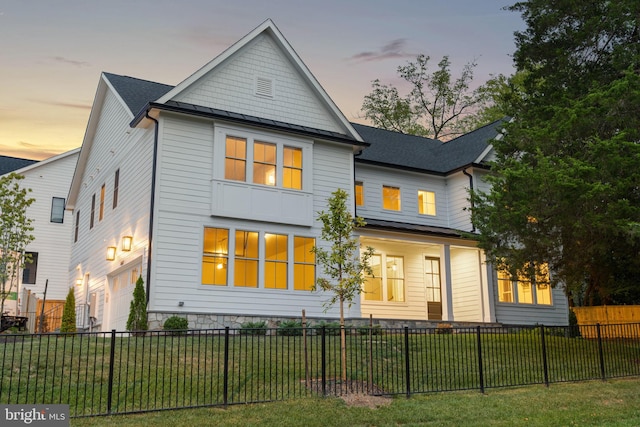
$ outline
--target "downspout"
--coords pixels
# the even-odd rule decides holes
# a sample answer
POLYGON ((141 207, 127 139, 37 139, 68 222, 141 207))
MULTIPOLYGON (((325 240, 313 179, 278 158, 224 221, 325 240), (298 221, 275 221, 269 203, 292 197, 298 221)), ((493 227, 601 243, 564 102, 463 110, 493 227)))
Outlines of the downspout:
MULTIPOLYGON (((466 175, 469 179, 469 188, 471 192, 474 190, 473 177, 472 175, 467 172, 467 168, 464 168, 462 171, 464 175, 466 175)), ((475 226, 472 221, 471 226, 472 224, 472 227, 471 232, 475 232, 476 230, 475 226)), ((473 199, 471 199, 471 211, 474 208, 473 199)))
POLYGON ((151 184, 150 212, 149 213, 149 223, 148 246, 147 263, 146 294, 147 304, 149 303, 150 297, 150 288, 152 256, 153 231, 154 219, 155 195, 156 180, 157 160, 159 126, 159 121, 149 115, 148 109, 145 114, 145 117, 151 120, 155 123, 154 140, 151 184))

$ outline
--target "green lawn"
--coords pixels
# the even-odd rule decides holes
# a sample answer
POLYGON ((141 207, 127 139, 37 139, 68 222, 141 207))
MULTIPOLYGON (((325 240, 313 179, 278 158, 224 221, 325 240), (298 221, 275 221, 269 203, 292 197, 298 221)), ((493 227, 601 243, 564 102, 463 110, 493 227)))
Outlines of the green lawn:
POLYGON ((349 407, 339 398, 306 398, 275 403, 230 406, 227 410, 219 408, 154 412, 144 414, 72 419, 71 426, 101 426, 115 424, 122 427, 135 426, 243 426, 278 427, 295 426, 314 427, 341 426, 520 426, 640 426, 640 379, 627 379, 605 382, 597 381, 555 384, 548 388, 538 385, 512 389, 495 389, 483 394, 476 391, 455 392, 421 395, 410 398, 396 397, 389 406, 382 406, 375 409, 364 407, 349 407))

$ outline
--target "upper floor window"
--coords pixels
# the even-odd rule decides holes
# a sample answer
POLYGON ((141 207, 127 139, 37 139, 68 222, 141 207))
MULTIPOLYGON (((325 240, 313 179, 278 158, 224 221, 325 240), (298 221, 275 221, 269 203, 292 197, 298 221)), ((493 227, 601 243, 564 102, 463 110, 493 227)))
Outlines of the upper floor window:
POLYGON ((116 208, 118 204, 119 188, 119 177, 120 171, 118 168, 115 173, 114 180, 113 201, 112 208, 114 209, 116 208))
POLYGON ((426 215, 435 216, 436 212, 435 193, 431 191, 418 190, 418 202, 419 214, 426 215))
POLYGON ((92 196, 91 206, 90 221, 90 229, 92 229, 94 225, 95 210, 96 198, 95 192, 92 196))
POLYGON ((226 136, 225 159, 225 179, 241 181, 246 181, 247 139, 230 136, 226 136))
POLYGON ((315 239, 306 237, 294 236, 294 289, 310 291, 314 289, 315 283, 315 255, 312 249, 315 245, 315 239))
POLYGON ((105 194, 105 185, 104 183, 101 187, 100 193, 100 197, 99 216, 99 221, 103 221, 102 220, 104 216, 104 212, 105 194))
POLYGON ((383 186, 383 191, 382 195, 383 201, 383 208, 387 210, 401 211, 400 187, 383 186))
POLYGON ((202 283, 208 285, 216 285, 227 286, 228 254, 229 230, 218 228, 204 228, 204 239, 202 265, 202 283))
POLYGON ((79 234, 79 230, 80 214, 80 210, 76 211, 76 215, 74 229, 74 242, 77 242, 79 234))
POLYGON ((359 181, 355 181, 355 192, 356 206, 363 206, 364 204, 364 191, 363 182, 359 181))
POLYGON ((53 197, 52 200, 51 214, 50 218, 50 222, 57 223, 63 223, 64 218, 65 198, 53 197))
POLYGON ((283 188, 302 189, 302 150, 299 148, 285 146, 284 149, 283 176, 283 188))
POLYGON ((276 185, 276 147, 274 144, 259 142, 256 141, 253 147, 254 151, 253 160, 253 183, 274 186, 276 185))

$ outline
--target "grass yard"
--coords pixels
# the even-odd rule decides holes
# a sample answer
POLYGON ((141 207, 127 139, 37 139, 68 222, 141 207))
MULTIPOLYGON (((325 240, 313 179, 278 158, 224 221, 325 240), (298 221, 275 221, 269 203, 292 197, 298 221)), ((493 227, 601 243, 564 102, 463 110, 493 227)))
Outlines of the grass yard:
POLYGON ((133 415, 72 419, 71 426, 102 426, 116 424, 121 427, 146 426, 251 426, 270 427, 303 426, 307 427, 350 426, 523 426, 640 426, 640 379, 553 384, 548 388, 538 385, 519 388, 490 390, 484 394, 474 391, 441 393, 416 396, 409 399, 398 397, 392 400, 391 404, 375 408, 348 406, 339 398, 307 398, 274 403, 231 406, 227 409, 216 408, 206 409, 165 411, 133 415))

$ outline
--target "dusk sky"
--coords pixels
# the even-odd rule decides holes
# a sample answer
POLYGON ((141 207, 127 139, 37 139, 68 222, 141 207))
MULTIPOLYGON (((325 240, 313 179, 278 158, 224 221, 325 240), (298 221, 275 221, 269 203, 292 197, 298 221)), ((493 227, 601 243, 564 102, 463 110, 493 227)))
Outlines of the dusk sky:
POLYGON ((331 0, 315 1, 293 0, 239 0, 233 1, 199 0, 172 1, 168 0, 0 0, 0 155, 41 159, 81 146, 100 73, 104 71, 174 85, 182 81, 265 20, 271 18, 337 105, 349 120, 363 123, 361 107, 364 96, 370 92, 372 80, 379 78, 383 83, 399 85, 396 69, 422 53, 430 56, 433 70, 444 54, 450 56, 455 75, 466 62, 477 60, 474 84, 481 84, 493 74, 513 74, 511 55, 515 49, 513 32, 525 29, 520 15, 501 9, 514 2, 509 0, 331 0))

